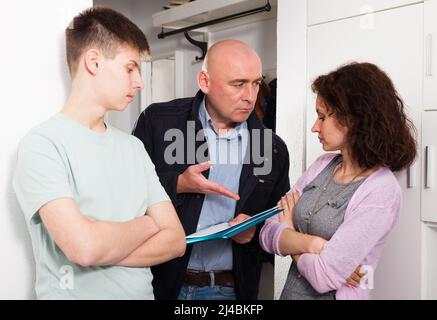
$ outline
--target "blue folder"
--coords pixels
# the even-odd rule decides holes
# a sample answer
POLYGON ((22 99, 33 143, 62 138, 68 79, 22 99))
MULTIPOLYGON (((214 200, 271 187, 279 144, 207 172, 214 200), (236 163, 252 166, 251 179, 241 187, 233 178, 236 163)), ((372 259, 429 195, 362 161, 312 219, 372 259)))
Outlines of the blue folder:
POLYGON ((231 237, 257 224, 262 222, 272 216, 277 214, 284 210, 278 207, 274 207, 263 212, 257 214, 251 217, 236 225, 229 227, 227 223, 218 224, 199 231, 190 235, 186 236, 186 243, 190 244, 198 242, 211 240, 218 239, 226 239, 231 237))

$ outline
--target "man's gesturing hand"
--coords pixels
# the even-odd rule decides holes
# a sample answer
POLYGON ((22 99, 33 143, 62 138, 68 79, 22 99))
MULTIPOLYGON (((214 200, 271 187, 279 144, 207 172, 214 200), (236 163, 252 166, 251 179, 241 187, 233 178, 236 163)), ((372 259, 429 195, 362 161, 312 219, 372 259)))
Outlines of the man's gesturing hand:
POLYGON ((236 200, 240 199, 239 195, 232 192, 228 189, 217 183, 209 181, 202 175, 202 172, 209 169, 212 165, 210 161, 208 161, 196 165, 192 165, 187 168, 183 173, 179 175, 177 185, 177 193, 190 193, 213 194, 222 195, 236 200))

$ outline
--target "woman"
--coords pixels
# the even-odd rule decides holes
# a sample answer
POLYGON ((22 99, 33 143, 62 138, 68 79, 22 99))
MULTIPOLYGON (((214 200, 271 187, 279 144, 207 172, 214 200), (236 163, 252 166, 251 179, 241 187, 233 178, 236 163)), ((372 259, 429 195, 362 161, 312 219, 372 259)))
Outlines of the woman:
POLYGON ((375 65, 368 63, 352 63, 317 78, 312 85, 313 91, 317 94, 316 109, 318 116, 312 130, 318 137, 325 151, 340 151, 340 154, 328 153, 318 158, 303 175, 289 193, 278 204, 285 209, 283 213, 267 220, 260 233, 260 243, 265 250, 282 256, 292 255, 293 261, 280 299, 369 299, 371 288, 359 283, 364 273, 360 273, 360 265, 369 271, 375 270, 386 239, 399 217, 402 196, 400 187, 393 173, 411 165, 416 156, 416 143, 412 133, 414 127, 405 114, 404 105, 388 76, 375 65))

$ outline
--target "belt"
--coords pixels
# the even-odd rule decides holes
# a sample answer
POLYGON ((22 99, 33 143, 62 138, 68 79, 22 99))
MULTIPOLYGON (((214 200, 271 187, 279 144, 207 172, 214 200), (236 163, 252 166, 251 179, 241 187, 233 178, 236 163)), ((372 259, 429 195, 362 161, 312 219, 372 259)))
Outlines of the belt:
POLYGON ((232 271, 217 271, 205 272, 191 271, 187 271, 186 275, 184 280, 185 284, 200 287, 209 286, 213 286, 215 285, 229 287, 234 287, 234 279, 232 271))

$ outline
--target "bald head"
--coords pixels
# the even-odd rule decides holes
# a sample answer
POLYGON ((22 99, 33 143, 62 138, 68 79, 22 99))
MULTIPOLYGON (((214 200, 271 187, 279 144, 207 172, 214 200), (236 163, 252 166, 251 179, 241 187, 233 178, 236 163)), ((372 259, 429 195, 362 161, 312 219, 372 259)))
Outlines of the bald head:
POLYGON ((236 40, 224 40, 214 44, 208 51, 204 63, 202 70, 198 73, 198 83, 200 88, 205 95, 205 106, 212 120, 213 124, 216 128, 228 129, 233 127, 238 123, 245 122, 252 113, 262 79, 262 69, 260 59, 256 52, 243 42, 236 40))
POLYGON ((254 63, 259 63, 261 73, 261 61, 257 53, 245 43, 241 41, 237 40, 230 39, 228 40, 224 40, 217 42, 208 49, 202 68, 202 70, 206 71, 210 74, 214 74, 218 70, 222 71, 227 69, 223 68, 232 67, 232 61, 236 64, 246 61, 250 61, 254 63))

